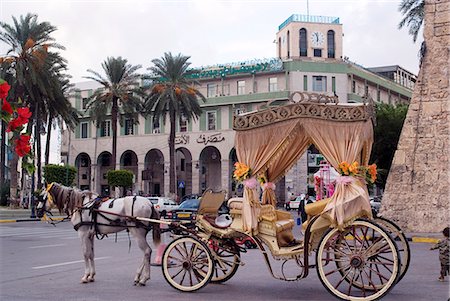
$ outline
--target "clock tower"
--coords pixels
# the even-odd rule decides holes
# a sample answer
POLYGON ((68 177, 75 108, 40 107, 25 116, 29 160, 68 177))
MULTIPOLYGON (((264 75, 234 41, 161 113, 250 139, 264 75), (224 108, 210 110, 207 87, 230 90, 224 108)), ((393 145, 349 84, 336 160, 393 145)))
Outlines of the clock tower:
POLYGON ((279 26, 279 30, 276 36, 277 52, 277 56, 284 60, 296 60, 300 59, 317 60, 338 60, 342 59, 342 24, 339 23, 339 18, 322 16, 308 16, 295 14, 291 16, 279 26))

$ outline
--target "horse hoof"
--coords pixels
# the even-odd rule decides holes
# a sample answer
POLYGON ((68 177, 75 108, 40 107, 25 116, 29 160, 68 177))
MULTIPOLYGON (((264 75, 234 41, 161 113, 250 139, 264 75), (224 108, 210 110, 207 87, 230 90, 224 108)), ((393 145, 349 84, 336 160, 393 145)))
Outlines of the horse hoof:
POLYGON ((139 286, 146 286, 146 283, 143 283, 139 282, 139 284, 138 282, 139 286))
POLYGON ((93 278, 88 279, 89 282, 95 282, 95 279, 93 278))
POLYGON ((89 282, 89 281, 85 279, 81 279, 80 283, 85 284, 89 282))

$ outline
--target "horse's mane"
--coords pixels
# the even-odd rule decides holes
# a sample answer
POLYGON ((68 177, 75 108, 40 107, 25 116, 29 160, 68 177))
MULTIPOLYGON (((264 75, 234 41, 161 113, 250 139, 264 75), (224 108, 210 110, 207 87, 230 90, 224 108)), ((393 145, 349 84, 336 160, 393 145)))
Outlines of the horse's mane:
POLYGON ((66 187, 57 183, 53 183, 48 193, 50 193, 53 199, 53 201, 60 213, 65 213, 69 216, 77 207, 81 207, 83 204, 83 200, 86 196, 90 197, 95 194, 87 190, 83 191, 76 188, 66 187))

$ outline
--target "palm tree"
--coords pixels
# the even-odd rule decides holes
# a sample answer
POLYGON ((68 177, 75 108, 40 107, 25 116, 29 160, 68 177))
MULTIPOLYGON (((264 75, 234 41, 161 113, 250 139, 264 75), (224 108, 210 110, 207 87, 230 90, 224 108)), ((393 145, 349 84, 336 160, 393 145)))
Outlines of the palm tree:
POLYGON ((424 14, 425 0, 402 0, 399 7, 399 11, 404 15, 398 26, 400 30, 402 28, 405 26, 409 27, 409 34, 413 36, 413 41, 416 42, 418 35, 423 23, 424 19, 424 14))
POLYGON ((142 103, 140 99, 144 95, 139 85, 141 76, 135 72, 142 67, 140 65, 132 66, 127 60, 120 57, 109 57, 101 64, 106 77, 104 77, 97 72, 90 70, 86 70, 94 75, 84 78, 94 80, 103 86, 96 90, 91 97, 88 98, 88 102, 87 109, 89 113, 96 121, 98 128, 107 116, 107 112, 111 112, 112 140, 112 165, 114 169, 116 168, 117 146, 117 122, 121 114, 130 116, 142 111, 142 103), (119 111, 119 105, 121 105, 122 112, 119 111))
MULTIPOLYGON (((49 52, 50 48, 65 49, 60 45, 55 42, 51 35, 57 28, 46 22, 38 22, 37 15, 31 14, 27 14, 25 17, 21 16, 19 20, 12 16, 13 26, 0 21, 0 40, 9 46, 6 56, 2 57, 2 68, 7 69, 7 73, 13 74, 12 100, 17 101, 22 101, 22 105, 30 106, 35 124, 38 128, 42 117, 41 113, 45 113, 47 105, 45 101, 52 95, 49 84, 48 77, 51 72, 48 63, 64 65, 64 61, 58 54, 49 52), (56 60, 48 60, 49 56, 61 59, 57 62, 56 60)), ((17 158, 13 157, 11 171, 11 197, 15 197, 17 189, 17 158)), ((40 158, 38 156, 38 166, 40 162, 40 158)), ((37 139, 37 143, 41 139, 37 139)))
MULTIPOLYGON (((398 10, 404 15, 398 26, 400 30, 402 28, 405 26, 409 27, 408 33, 413 36, 413 41, 416 42, 419 32, 424 22, 424 18, 425 0, 402 0, 398 10)), ((420 66, 426 53, 426 42, 422 41, 420 49, 418 55, 419 61, 420 66)))
POLYGON ((151 76, 154 81, 150 92, 146 99, 145 106, 146 113, 153 115, 158 120, 161 116, 165 119, 168 113, 170 122, 169 147, 170 164, 169 168, 169 189, 170 193, 176 193, 175 172, 175 135, 177 118, 184 116, 187 120, 196 119, 201 115, 202 111, 198 99, 205 101, 205 98, 194 86, 197 82, 189 78, 187 70, 190 64, 188 61, 190 57, 179 54, 174 57, 170 52, 164 54, 163 58, 151 60, 154 65, 148 69, 153 73, 151 76))

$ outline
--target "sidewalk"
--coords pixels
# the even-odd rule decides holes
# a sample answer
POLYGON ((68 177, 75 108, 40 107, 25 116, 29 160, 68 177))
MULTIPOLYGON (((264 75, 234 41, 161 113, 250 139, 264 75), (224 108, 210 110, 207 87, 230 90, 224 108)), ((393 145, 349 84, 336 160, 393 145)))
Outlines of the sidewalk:
MULTIPOLYGON (((12 209, 8 207, 0 207, 0 223, 10 223, 19 222, 36 221, 40 221, 40 219, 36 217, 32 218, 31 217, 31 210, 29 209, 12 209)), ((60 216, 60 214, 58 210, 52 210, 53 217, 52 218, 57 220, 61 219, 65 216, 60 216)))

